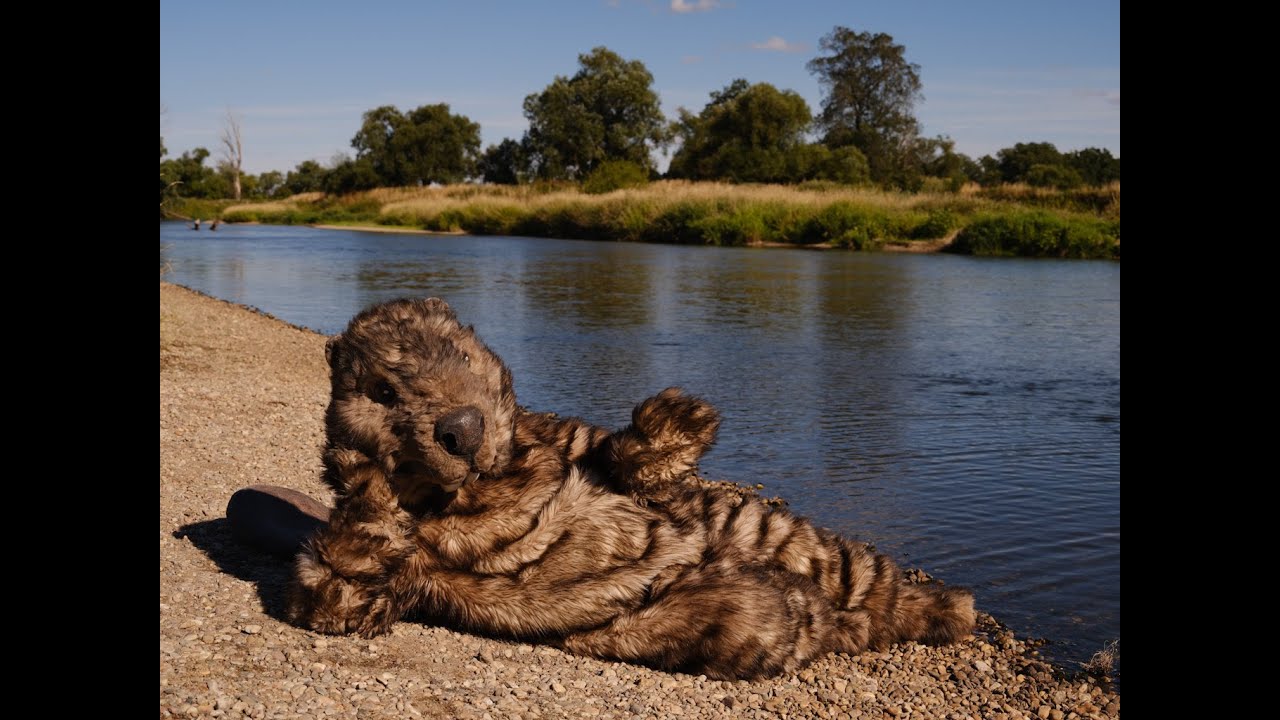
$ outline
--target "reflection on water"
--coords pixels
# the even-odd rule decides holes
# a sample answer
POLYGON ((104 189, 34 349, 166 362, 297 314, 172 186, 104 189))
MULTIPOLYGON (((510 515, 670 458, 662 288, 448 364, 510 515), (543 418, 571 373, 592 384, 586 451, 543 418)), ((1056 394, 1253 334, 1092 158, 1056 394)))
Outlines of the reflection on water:
POLYGON ((222 226, 216 234, 190 232, 181 223, 161 224, 161 262, 170 266, 166 279, 269 312, 288 321, 333 334, 366 305, 406 294, 443 296, 512 367, 521 403, 613 426, 624 425, 635 402, 668 385, 681 385, 719 405, 725 416, 719 443, 703 463, 705 475, 764 485, 820 524, 873 542, 902 561, 976 590, 979 605, 1022 632, 1056 640, 1046 651, 1062 659, 1081 660, 1120 634, 1120 481, 1120 266, 1114 263, 804 252, 503 238, 427 237, 261 226, 222 226))

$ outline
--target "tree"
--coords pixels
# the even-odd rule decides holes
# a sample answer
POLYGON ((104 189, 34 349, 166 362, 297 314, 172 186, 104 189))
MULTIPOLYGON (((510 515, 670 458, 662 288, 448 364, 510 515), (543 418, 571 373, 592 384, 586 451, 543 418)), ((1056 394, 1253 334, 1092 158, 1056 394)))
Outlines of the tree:
POLYGON ((382 185, 408 185, 459 182, 474 174, 480 146, 480 126, 465 116, 451 114, 448 104, 423 105, 406 114, 391 106, 383 106, 366 112, 360 129, 350 142, 357 152, 356 162, 365 164, 358 169, 361 176, 370 171, 382 185))
POLYGON ((242 190, 240 177, 243 163, 243 154, 240 121, 228 108, 225 119, 224 128, 220 136, 223 147, 223 161, 228 169, 232 195, 235 200, 240 200, 242 190))
POLYGON ((398 160, 391 146, 391 140, 396 130, 405 124, 406 120, 403 114, 394 106, 380 106, 364 113, 361 127, 351 141, 351 145, 357 151, 357 157, 367 159, 379 177, 388 185, 401 184, 396 181, 401 175, 398 160))
POLYGON ((1097 186, 1120 180, 1120 160, 1112 155, 1108 149, 1100 148, 1084 148, 1084 149, 1068 153, 1064 157, 1066 164, 1080 175, 1085 183, 1097 186))
POLYGON ((976 175, 972 176, 974 180, 985 186, 998 185, 1002 180, 1002 175, 999 161, 990 155, 984 155, 977 160, 976 175))
POLYGON ((807 172, 798 175, 804 179, 826 180, 849 185, 859 185, 868 183, 870 179, 869 167, 866 157, 856 147, 847 146, 831 150, 820 144, 811 144, 806 147, 812 148, 812 161, 807 172))
POLYGON ((666 141, 665 122, 660 109, 658 96, 651 88, 653 77, 640 61, 627 61, 605 47, 598 47, 579 57, 580 70, 570 79, 559 75, 543 91, 526 96, 523 110, 530 124, 525 140, 536 175, 550 179, 581 179, 605 160, 627 160, 648 170, 654 166, 650 155, 653 148, 666 141))
POLYGON ((846 27, 837 26, 820 41, 821 50, 831 54, 815 58, 807 64, 808 71, 817 76, 825 94, 822 109, 817 119, 818 125, 824 132, 824 143, 833 148, 853 145, 864 154, 868 162, 872 179, 886 184, 901 185, 909 181, 913 170, 912 145, 921 131, 913 112, 915 102, 921 98, 920 67, 905 60, 905 47, 894 43, 892 37, 883 33, 856 32, 846 27))
POLYGON ((478 166, 478 171, 486 183, 513 185, 518 184, 528 174, 527 152, 520 142, 508 138, 496 145, 490 145, 481 156, 478 166))
POLYGON ((955 141, 946 136, 939 136, 931 139, 918 138, 916 142, 916 159, 923 174, 927 176, 946 180, 948 189, 956 192, 967 182, 981 174, 977 163, 967 156, 954 150, 955 141))
POLYGON ((288 173, 284 182, 284 187, 289 194, 295 194, 322 191, 325 177, 327 172, 319 163, 313 160, 302 161, 294 170, 288 173))
POLYGON ((285 176, 281 172, 273 170, 261 173, 257 178, 255 185, 259 196, 264 197, 275 197, 283 188, 285 176))
POLYGON ((681 147, 672 158, 668 173, 672 177, 695 179, 725 179, 737 182, 789 182, 807 178, 813 162, 796 162, 804 145, 804 134, 812 120, 810 109, 802 97, 790 90, 782 91, 767 83, 751 85, 739 78, 722 90, 711 93, 711 99, 697 117, 682 108, 674 132, 682 141, 681 147))
POLYGON ((1064 165, 1063 156, 1052 143, 1043 142, 1039 143, 1017 143, 1014 147, 1002 149, 996 153, 1002 181, 1010 183, 1027 181, 1031 168, 1037 165, 1050 166, 1064 165))
POLYGON ((358 158, 354 159, 345 155, 338 155, 332 161, 332 166, 325 175, 321 185, 322 189, 327 193, 336 195, 371 189, 379 185, 379 178, 369 158, 358 158))
POLYGON ((423 105, 407 114, 407 122, 392 135, 392 149, 401 160, 401 184, 457 183, 473 175, 480 150, 480 126, 464 116, 450 114, 448 104, 423 105))
POLYGON ((1071 189, 1082 185, 1084 181, 1079 173, 1073 168, 1059 164, 1055 165, 1037 164, 1030 167, 1025 177, 1025 181, 1032 186, 1041 187, 1052 187, 1062 190, 1071 189))
POLYGON ((185 152, 180 156, 160 163, 159 170, 162 189, 171 186, 172 195, 184 197, 201 198, 219 198, 226 197, 230 189, 225 179, 211 168, 205 166, 204 162, 210 155, 210 151, 202 147, 198 147, 193 150, 185 152))

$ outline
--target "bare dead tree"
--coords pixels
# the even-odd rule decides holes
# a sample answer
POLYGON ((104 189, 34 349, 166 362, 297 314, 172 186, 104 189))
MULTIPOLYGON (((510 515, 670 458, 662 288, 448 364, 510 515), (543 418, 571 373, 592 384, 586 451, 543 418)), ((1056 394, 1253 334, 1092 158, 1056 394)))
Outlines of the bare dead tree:
POLYGON ((229 108, 226 114, 225 124, 220 139, 223 145, 223 151, 224 159, 232 174, 232 181, 233 197, 237 200, 241 199, 241 172, 243 156, 240 120, 229 108))

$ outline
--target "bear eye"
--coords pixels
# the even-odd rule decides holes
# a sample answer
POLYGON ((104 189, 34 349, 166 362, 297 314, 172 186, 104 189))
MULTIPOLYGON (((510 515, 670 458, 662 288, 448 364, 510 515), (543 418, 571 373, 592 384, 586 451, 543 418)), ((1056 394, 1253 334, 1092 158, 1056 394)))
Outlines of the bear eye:
POLYGON ((389 406, 395 402, 397 398, 397 394, 394 388, 385 380, 380 380, 374 387, 371 394, 371 399, 380 404, 389 406))
POLYGON ((464 353, 463 358, 464 362, 468 365, 470 365, 470 358, 469 354, 464 353))

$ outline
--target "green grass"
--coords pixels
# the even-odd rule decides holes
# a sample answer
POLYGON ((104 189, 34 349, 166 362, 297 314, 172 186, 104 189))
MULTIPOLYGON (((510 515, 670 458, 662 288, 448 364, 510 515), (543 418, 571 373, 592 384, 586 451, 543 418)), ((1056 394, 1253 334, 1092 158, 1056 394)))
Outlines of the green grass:
POLYGON ((178 198, 168 198, 162 207, 162 216, 171 218, 184 219, 201 219, 206 221, 223 216, 224 211, 229 207, 236 205, 239 201, 178 198))
POLYGON ((998 193, 988 189, 909 194, 831 186, 734 185, 664 181, 596 195, 561 186, 502 187, 463 185, 434 188, 389 188, 337 197, 314 193, 273 202, 235 204, 223 210, 224 221, 299 224, 383 225, 441 232, 736 246, 766 244, 817 245, 863 250, 957 237, 948 250, 968 254, 1108 258, 1119 258, 1119 187, 1061 193, 1013 186, 998 193))
POLYGON ((1119 222, 1098 218, 1057 216, 1042 210, 1025 210, 1003 215, 981 215, 963 228, 948 250, 955 253, 976 255, 1081 258, 1120 258, 1119 222))

